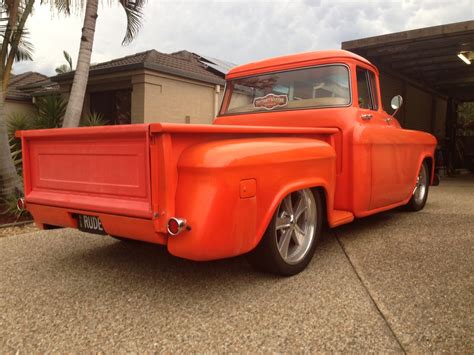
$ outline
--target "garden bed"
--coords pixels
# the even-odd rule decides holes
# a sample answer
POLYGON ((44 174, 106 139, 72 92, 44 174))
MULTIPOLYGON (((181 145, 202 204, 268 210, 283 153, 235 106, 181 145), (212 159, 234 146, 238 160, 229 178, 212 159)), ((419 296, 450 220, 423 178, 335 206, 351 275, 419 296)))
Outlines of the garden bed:
POLYGON ((7 207, 4 203, 0 203, 0 237, 21 234, 31 232, 37 230, 37 229, 33 222, 32 218, 30 214, 26 212, 19 216, 12 213, 7 213, 7 207))
POLYGON ((17 216, 10 214, 1 213, 5 210, 3 206, 1 205, 0 204, 0 226, 17 222, 32 221, 32 216, 27 213, 22 214, 19 218, 17 216))

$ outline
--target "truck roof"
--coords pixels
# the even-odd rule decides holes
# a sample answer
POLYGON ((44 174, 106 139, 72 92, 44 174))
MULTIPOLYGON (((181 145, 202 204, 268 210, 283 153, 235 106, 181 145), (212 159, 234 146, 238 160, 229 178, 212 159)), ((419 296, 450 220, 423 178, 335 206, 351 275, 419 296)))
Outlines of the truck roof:
POLYGON ((344 50, 328 50, 326 51, 313 51, 275 57, 238 66, 231 69, 228 73, 226 77, 228 79, 271 71, 294 68, 295 67, 310 65, 318 61, 323 61, 332 60, 336 61, 340 60, 344 62, 345 60, 350 59, 359 61, 368 64, 376 70, 375 66, 366 59, 352 52, 344 50))

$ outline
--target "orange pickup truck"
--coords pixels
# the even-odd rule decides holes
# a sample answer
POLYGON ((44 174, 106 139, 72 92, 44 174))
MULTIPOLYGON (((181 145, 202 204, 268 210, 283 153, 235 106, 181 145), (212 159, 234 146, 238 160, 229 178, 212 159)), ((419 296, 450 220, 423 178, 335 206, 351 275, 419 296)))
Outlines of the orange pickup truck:
MULTIPOLYGON (((382 108, 377 68, 363 58, 350 52, 337 50, 305 53, 269 59, 236 67, 229 72, 222 105, 218 116, 211 125, 194 125, 161 123, 83 128, 22 131, 17 134, 22 138, 25 198, 20 202, 32 215, 40 228, 70 227, 89 232, 109 235, 123 240, 132 239, 166 245, 170 253, 176 256, 199 261, 225 258, 248 253, 250 261, 259 268, 282 275, 293 275, 303 270, 311 260, 324 223, 334 227, 362 217, 403 205, 414 211, 422 209, 426 203, 429 185, 435 183, 434 166, 435 137, 427 133, 403 129, 394 116, 386 113, 382 108)), ((398 109, 402 101, 399 95, 392 100, 392 109, 398 109)))

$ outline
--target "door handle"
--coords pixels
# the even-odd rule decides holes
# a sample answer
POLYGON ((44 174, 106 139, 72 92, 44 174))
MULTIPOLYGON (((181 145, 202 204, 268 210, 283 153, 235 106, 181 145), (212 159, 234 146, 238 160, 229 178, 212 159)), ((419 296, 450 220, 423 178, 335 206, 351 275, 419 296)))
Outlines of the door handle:
POLYGON ((361 117, 363 120, 369 120, 374 116, 371 114, 362 114, 361 117))
POLYGON ((386 124, 391 124, 391 121, 394 119, 392 117, 388 117, 384 120, 388 123, 386 124))

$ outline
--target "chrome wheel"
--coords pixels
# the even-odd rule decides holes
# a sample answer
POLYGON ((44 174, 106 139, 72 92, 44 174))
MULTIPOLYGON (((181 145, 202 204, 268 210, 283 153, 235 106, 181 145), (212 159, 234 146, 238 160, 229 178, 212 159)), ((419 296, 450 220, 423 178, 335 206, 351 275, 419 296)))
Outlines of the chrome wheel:
POLYGON ((317 223, 317 208, 313 194, 310 190, 306 189, 291 193, 284 198, 279 207, 277 212, 275 228, 275 235, 278 251, 283 260, 287 263, 293 265, 301 261, 307 254, 311 247, 315 235, 315 231, 317 223))
POLYGON ((248 259, 256 268, 284 276, 294 275, 304 270, 310 262, 322 232, 324 204, 321 190, 317 188, 313 190, 307 189, 293 192, 286 196, 277 207, 263 236, 256 248, 248 255, 248 259))
POLYGON ((424 201, 427 190, 428 182, 428 175, 427 171, 426 166, 425 164, 422 164, 420 171, 418 175, 415 187, 413 193, 413 198, 415 202, 415 203, 420 204, 424 201))

